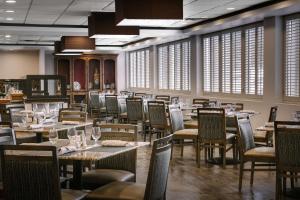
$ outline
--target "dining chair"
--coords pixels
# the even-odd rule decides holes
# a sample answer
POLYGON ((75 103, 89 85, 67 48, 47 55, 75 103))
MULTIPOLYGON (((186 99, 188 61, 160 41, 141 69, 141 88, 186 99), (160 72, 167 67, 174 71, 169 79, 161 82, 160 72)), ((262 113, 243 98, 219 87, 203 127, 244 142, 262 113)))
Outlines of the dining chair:
MULTIPOLYGON (((9 110, 10 119, 11 127, 13 127, 13 124, 16 123, 22 123, 22 119, 23 117, 24 116, 20 115, 20 112, 25 110, 25 105, 10 107, 9 110)), ((16 132, 16 140, 18 144, 32 142, 36 142, 36 134, 32 133, 22 133, 16 132)))
MULTIPOLYGON (((16 145, 16 141, 15 134, 13 129, 8 127, 2 127, 4 128, 0 128, 0 145, 16 145)), ((0 168, 0 198, 3 198, 4 193, 3 189, 2 176, 2 168, 0 168)), ((0 166, 1 164, 1 159, 0 161, 0 166)))
MULTIPOLYGON (((194 146, 195 144, 196 154, 196 160, 198 163, 198 156, 197 154, 199 153, 198 133, 198 129, 185 129, 184 125, 184 121, 183 114, 179 106, 175 105, 170 105, 169 107, 171 130, 172 135, 173 133, 173 140, 180 140, 181 150, 181 157, 183 156, 184 148, 184 140, 193 140, 194 146)), ((173 153, 173 147, 174 143, 172 146, 172 155, 173 153)))
MULTIPOLYGON (((82 178, 82 184, 84 189, 88 189, 92 190, 115 181, 124 181, 135 182, 136 178, 136 167, 137 151, 133 150, 108 158, 102 160, 95 163, 95 169, 83 173, 82 178)), ((137 126, 129 124, 102 124, 98 126, 101 130, 101 140, 119 140, 133 142, 137 141, 137 126)))
MULTIPOLYGON (((226 163, 226 152, 232 149, 233 151, 233 157, 236 161, 236 154, 235 156, 236 148, 236 134, 226 133, 225 125, 225 110, 222 108, 197 108, 198 126, 198 136, 200 148, 199 146, 199 152, 203 147, 205 151, 205 161, 207 161, 207 155, 208 153, 212 159, 214 149, 219 148, 222 160, 222 165, 225 169, 226 163), (230 144, 229 148, 226 147, 230 144)), ((200 167, 200 151, 198 154, 198 167, 200 167)))
POLYGON ((59 114, 59 122, 66 121, 71 121, 86 122, 87 120, 87 113, 82 111, 71 110, 67 109, 68 110, 62 109, 60 109, 59 114))
MULTIPOLYGON (((273 131, 263 131, 255 130, 254 133, 254 141, 259 145, 269 146, 273 146, 273 131)), ((272 106, 270 109, 269 117, 268 118, 268 122, 275 122, 277 116, 278 106, 272 106)))
POLYGON ((168 177, 169 167, 171 155, 171 145, 172 135, 168 136, 154 141, 152 151, 150 162, 149 170, 146 184, 141 184, 126 182, 114 182, 99 188, 93 191, 87 195, 86 200, 103 200, 112 199, 116 200, 120 199, 151 200, 159 200, 166 199, 166 194, 168 177))
POLYGON ((76 111, 87 112, 87 104, 81 103, 72 103, 71 105, 70 103, 69 109, 76 111))
POLYGON ((286 180, 288 177, 291 181, 291 189, 294 189, 294 180, 300 178, 299 172, 300 174, 300 147, 299 143, 300 139, 300 122, 284 121, 275 121, 275 140, 276 174, 276 199, 282 199, 282 193, 286 193, 286 180))
POLYGON ((1 164, 3 175, 4 196, 6 200, 22 200, 26 199, 43 200, 47 199, 64 200, 77 200, 85 198, 86 193, 74 190, 64 190, 60 188, 60 182, 58 166, 57 150, 55 146, 17 145, 3 145, 1 147, 1 164))
POLYGON ((142 97, 142 98, 148 94, 144 93, 134 93, 134 97, 142 97))
POLYGON ((179 97, 177 96, 175 97, 171 97, 171 104, 178 104, 179 102, 179 97))
POLYGON ((148 130, 149 126, 149 122, 146 118, 144 111, 144 104, 143 99, 135 97, 136 98, 128 98, 126 99, 127 115, 127 122, 130 124, 141 124, 142 128, 142 133, 144 136, 144 141, 146 141, 146 130, 148 130))
POLYGON ((211 100, 204 98, 194 98, 192 103, 195 104, 201 104, 202 106, 203 103, 207 103, 211 100))
POLYGON ((91 117, 95 116, 93 115, 94 113, 92 112, 94 112, 98 115, 100 116, 101 114, 101 105, 100 98, 98 93, 94 93, 90 95, 90 99, 89 104, 90 113, 91 117))
POLYGON ((119 121, 126 120, 127 118, 127 113, 120 113, 119 105, 118 100, 118 96, 116 95, 105 95, 105 100, 106 112, 106 116, 109 121, 111 116, 113 119, 117 119, 119 121))
POLYGON ((254 141, 253 132, 249 117, 246 119, 239 119, 239 120, 236 118, 239 127, 238 132, 239 139, 240 161, 239 187, 239 191, 241 192, 242 188, 242 183, 244 171, 251 171, 250 185, 252 186, 253 185, 254 175, 254 171, 273 171, 275 170, 269 166, 274 166, 275 162, 275 149, 271 147, 257 147, 254 141), (251 162, 251 169, 245 169, 244 166, 246 162, 251 162), (255 169, 256 166, 268 166, 268 168, 263 168, 255 169))
POLYGON ((170 127, 168 123, 165 104, 163 101, 148 101, 148 114, 150 127, 149 138, 151 144, 152 134, 157 134, 157 138, 161 137, 162 135, 164 136, 167 131, 168 131, 170 127))

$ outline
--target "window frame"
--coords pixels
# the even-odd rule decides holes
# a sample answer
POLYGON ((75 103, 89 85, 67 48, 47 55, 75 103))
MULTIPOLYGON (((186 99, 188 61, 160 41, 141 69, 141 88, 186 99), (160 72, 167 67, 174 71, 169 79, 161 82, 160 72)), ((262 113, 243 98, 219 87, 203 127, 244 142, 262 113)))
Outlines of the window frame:
MULTIPOLYGON (((246 77, 245 73, 246 67, 245 63, 246 57, 245 52, 246 54, 246 49, 245 45, 246 39, 245 37, 246 33, 245 33, 247 29, 256 28, 256 43, 257 41, 257 33, 258 27, 264 27, 263 20, 258 22, 252 23, 241 26, 231 28, 222 30, 201 35, 201 60, 202 86, 203 94, 209 96, 220 97, 241 98, 262 99, 264 95, 264 79, 263 82, 262 95, 257 95, 257 88, 255 91, 256 94, 246 94, 245 89, 246 81, 246 77), (223 34, 230 33, 230 63, 232 63, 233 50, 232 45, 232 34, 241 30, 241 93, 233 93, 232 90, 233 87, 232 82, 233 68, 234 67, 230 66, 231 71, 230 74, 231 79, 230 84, 230 93, 223 92, 223 84, 222 86, 223 78, 223 57, 222 59, 223 53, 222 38, 223 34), (205 77, 204 70, 205 72, 204 61, 204 39, 212 37, 217 35, 219 38, 219 57, 218 55, 219 61, 219 92, 211 92, 205 91, 205 85, 204 81, 205 77)), ((258 69, 257 61, 258 59, 256 55, 255 60, 256 76, 257 78, 257 67, 258 69)), ((263 49, 262 47, 263 59, 264 57, 264 39, 263 41, 263 49)), ((256 50, 255 54, 257 54, 257 50, 256 50)), ((256 83, 258 85, 257 80, 256 79, 256 83)), ((258 86, 256 84, 255 89, 258 86)), ((255 48, 257 48, 257 44, 255 48)), ((263 74, 264 77, 264 71, 263 74)))

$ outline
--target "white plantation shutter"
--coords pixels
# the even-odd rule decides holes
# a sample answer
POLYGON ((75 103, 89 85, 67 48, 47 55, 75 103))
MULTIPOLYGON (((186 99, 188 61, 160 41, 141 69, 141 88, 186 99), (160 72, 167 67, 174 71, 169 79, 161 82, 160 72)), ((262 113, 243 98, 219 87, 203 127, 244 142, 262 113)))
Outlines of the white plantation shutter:
POLYGON ((300 41, 300 17, 299 15, 296 17, 291 19, 287 19, 285 22, 285 66, 284 70, 285 72, 285 84, 284 95, 287 97, 300 97, 300 71, 299 67, 300 41))
POLYGON ((263 95, 264 57, 263 50, 264 52, 264 31, 263 27, 258 25, 251 28, 241 28, 238 30, 227 30, 223 32, 212 34, 203 38, 203 79, 204 87, 203 85, 204 92, 222 93, 231 94, 236 94, 263 95), (242 52, 244 52, 244 62, 245 64, 242 68, 242 52), (246 34, 243 40, 242 38, 242 33, 246 34), (242 49, 242 43, 244 43, 244 49, 242 49), (244 82, 242 78, 244 74, 244 82))
POLYGON ((231 57, 232 63, 231 62, 232 70, 232 87, 231 89, 233 94, 241 94, 242 90, 242 76, 241 57, 241 49, 242 51, 241 42, 242 44, 241 37, 241 31, 237 31, 232 33, 232 59, 231 57))
POLYGON ((219 36, 211 36, 213 37, 204 38, 203 43, 204 47, 203 48, 203 55, 204 79, 204 91, 207 92, 219 92, 219 41, 219 36))
POLYGON ((176 42, 165 45, 158 47, 158 62, 159 84, 159 89, 177 90, 182 91, 189 91, 191 87, 190 85, 191 55, 191 41, 179 41, 181 42, 176 42))
POLYGON ((264 57, 263 53, 264 43, 263 45, 264 39, 264 31, 262 26, 258 27, 256 27, 250 28, 245 30, 245 92, 246 94, 255 95, 263 95, 263 78, 264 68, 263 61, 264 63, 263 57, 264 57))
POLYGON ((149 88, 150 84, 149 81, 150 77, 149 70, 149 65, 150 60, 149 59, 150 53, 149 49, 142 49, 144 50, 139 50, 132 52, 129 53, 129 71, 130 87, 137 88, 149 88))
POLYGON ((231 34, 229 33, 227 33, 222 35, 222 89, 223 93, 230 93, 231 91, 231 34))

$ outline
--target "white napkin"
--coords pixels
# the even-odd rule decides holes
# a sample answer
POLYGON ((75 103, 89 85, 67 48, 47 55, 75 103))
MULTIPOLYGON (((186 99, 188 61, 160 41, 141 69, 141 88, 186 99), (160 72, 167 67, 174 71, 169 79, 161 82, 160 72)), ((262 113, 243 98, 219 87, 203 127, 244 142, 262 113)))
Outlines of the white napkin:
POLYGON ((76 147, 74 146, 65 146, 58 148, 58 155, 62 155, 68 153, 76 151, 76 147))
POLYGON ((78 125, 81 123, 77 121, 62 121, 62 124, 65 125, 78 125))
POLYGON ((112 147, 122 147, 127 146, 128 142, 127 141, 115 140, 106 140, 102 141, 101 145, 103 146, 112 147))
POLYGON ((244 113, 254 114, 256 112, 253 110, 242 110, 239 112, 244 113))
POLYGON ((44 119, 46 120, 42 123, 46 124, 53 123, 55 122, 54 119, 44 119))
POLYGON ((13 123, 13 127, 21 127, 21 123, 15 122, 13 123))
POLYGON ((29 129, 38 129, 44 127, 40 124, 31 124, 29 127, 29 129))
POLYGON ((265 125, 265 127, 274 127, 274 122, 266 122, 265 125))

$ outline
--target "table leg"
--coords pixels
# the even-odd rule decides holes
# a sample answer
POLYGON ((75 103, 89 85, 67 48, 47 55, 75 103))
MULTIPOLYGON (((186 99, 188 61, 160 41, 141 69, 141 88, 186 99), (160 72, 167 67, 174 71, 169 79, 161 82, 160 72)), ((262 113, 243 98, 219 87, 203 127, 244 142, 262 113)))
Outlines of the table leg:
POLYGON ((83 167, 82 167, 83 165, 81 160, 74 160, 73 163, 73 179, 71 183, 71 188, 74 189, 80 189, 78 190, 82 189, 82 171, 83 167))
POLYGON ((40 133, 36 133, 36 139, 37 143, 39 143, 43 142, 43 138, 42 137, 43 134, 39 132, 40 133))

